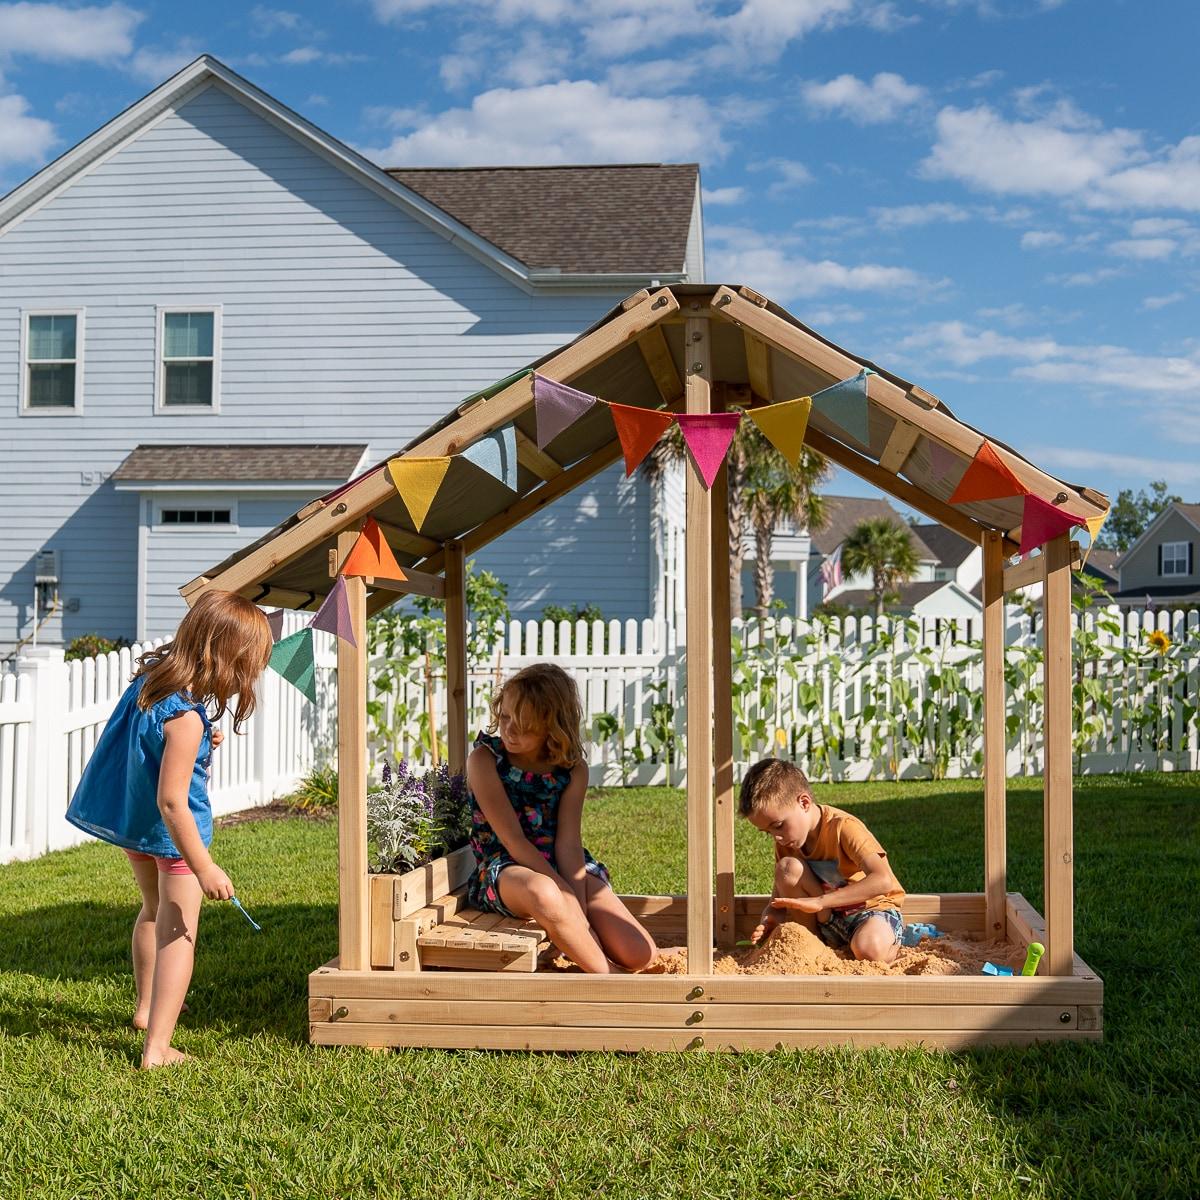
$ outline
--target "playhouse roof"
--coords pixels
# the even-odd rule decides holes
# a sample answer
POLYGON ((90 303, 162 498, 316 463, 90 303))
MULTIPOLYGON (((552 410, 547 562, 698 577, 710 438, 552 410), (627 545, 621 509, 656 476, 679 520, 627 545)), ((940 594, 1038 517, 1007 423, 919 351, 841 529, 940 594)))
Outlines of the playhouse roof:
MULTIPOLYGON (((754 405, 805 396, 868 368, 868 441, 859 441, 814 409, 805 442, 901 502, 977 542, 988 529, 1005 534, 1005 553, 1016 554, 1023 509, 1022 497, 949 505, 949 495, 985 438, 927 391, 821 337, 779 306, 744 287, 706 284, 678 285, 633 295, 575 340, 530 365, 544 376, 618 404, 682 411, 688 362, 683 328, 686 317, 712 317, 710 355, 715 403, 754 405)), ((383 461, 341 487, 313 501, 262 538, 180 589, 189 601, 212 586, 237 591, 260 602, 293 607, 313 607, 331 588, 329 555, 339 533, 374 515, 402 566, 436 576, 443 568, 442 543, 458 538, 469 555, 622 457, 609 409, 597 404, 540 451, 536 447, 531 372, 527 369, 470 398, 390 458, 453 456, 502 426, 516 425, 517 493, 463 459, 454 458, 418 533, 383 461)), ((1048 475, 990 433, 986 438, 1026 490, 1080 520, 1102 515, 1109 508, 1106 496, 1048 475)), ((395 599, 393 588, 367 601, 374 612, 395 599)))

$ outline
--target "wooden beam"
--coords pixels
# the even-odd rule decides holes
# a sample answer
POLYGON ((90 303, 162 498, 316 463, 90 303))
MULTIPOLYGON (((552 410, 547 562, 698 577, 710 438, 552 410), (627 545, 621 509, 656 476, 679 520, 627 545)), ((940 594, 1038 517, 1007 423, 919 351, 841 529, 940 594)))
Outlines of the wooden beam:
POLYGON ((913 450, 921 434, 920 428, 898 418, 894 426, 879 460, 879 464, 882 469, 892 474, 898 473, 913 450))
MULTIPOLYGON (((1003 585, 1006 594, 1042 580, 1044 573, 1044 565, 1042 555, 1028 556, 1019 562, 1004 568, 1003 585)), ((1078 543, 1071 542, 1070 553, 1071 557, 1070 570, 1080 570, 1082 563, 1082 551, 1078 543)))
MULTIPOLYGON (((814 368, 833 383, 857 374, 862 366, 857 360, 724 286, 716 290, 710 303, 716 312, 774 347, 814 368)), ((905 390, 877 373, 867 378, 868 398, 888 415, 919 425, 923 433, 970 460, 986 439, 943 411, 913 401, 905 390)), ((1107 509, 1107 503, 1097 504, 1054 479, 1012 452, 996 445, 996 453, 1028 491, 1051 503, 1064 491, 1067 499, 1059 506, 1071 515, 1083 518, 1096 516, 1107 509)), ((981 528, 972 521, 971 541, 978 542, 981 528)), ((891 484, 882 484, 885 490, 891 491, 891 484)))
POLYGON ((401 528, 391 523, 380 520, 376 515, 375 519, 392 549, 406 553, 427 556, 440 548, 441 544, 435 540, 413 531, 401 528))
MULTIPOLYGON (((216 588, 237 591, 270 575, 331 536, 355 524, 396 493, 385 463, 351 484, 331 503, 264 543, 253 548, 218 575, 201 584, 187 596, 190 604, 204 591, 216 588)), ((664 288, 575 341, 537 369, 545 377, 564 383, 626 347, 680 307, 670 289, 664 288)), ((525 375, 488 399, 475 402, 455 420, 408 448, 403 454, 418 457, 436 457, 454 454, 506 423, 532 403, 532 375, 525 375)))
POLYGON ((728 466, 723 464, 714 483, 711 495, 711 537, 713 684, 713 763, 716 882, 716 944, 723 949, 733 949, 737 938, 735 915, 735 828, 737 812, 734 792, 730 550, 730 532, 728 516, 728 466))
POLYGON ((638 345, 662 400, 668 404, 680 399, 684 393, 684 387, 660 325, 639 336, 638 345))
POLYGON ((1002 941, 1006 939, 1006 747, 1007 743, 1004 666, 1005 645, 1004 568, 1002 536, 997 532, 990 531, 983 536, 983 694, 984 856, 985 926, 987 937, 1002 941))
POLYGON ((447 760, 451 774, 464 774, 467 749, 467 623, 465 555, 462 541, 447 541, 445 548, 446 577, 445 590, 446 667, 447 671, 446 691, 448 742, 447 760))
POLYGON ((326 597, 326 593, 313 591, 309 592, 277 587, 263 587, 252 585, 242 589, 239 594, 259 605, 267 605, 300 610, 316 610, 326 597))
MULTIPOLYGON (((366 587, 363 578, 348 576, 344 580, 356 647, 342 638, 337 638, 338 776, 338 847, 339 881, 338 939, 340 963, 347 970, 367 969, 370 965, 370 946, 366 825, 367 757, 366 713, 367 692, 366 587)), ((344 562, 357 539, 357 532, 349 529, 338 536, 338 563, 344 562)))
MULTIPOLYGON (((689 974, 711 975, 713 968, 713 699, 712 639, 713 623, 712 580, 712 497, 692 463, 686 470, 686 541, 687 797, 688 870, 687 939, 689 974)), ((686 405, 688 414, 705 414, 711 409, 712 356, 710 320, 706 317, 688 317, 685 326, 686 405)))
POLYGON ((440 576, 430 574, 407 566, 404 570, 407 578, 403 580, 390 580, 377 577, 368 577, 367 582, 368 587, 386 592, 394 596, 415 594, 437 599, 446 598, 448 594, 446 581, 440 576))
POLYGON ((1074 968, 1073 918, 1072 673, 1071 582, 1069 534, 1065 533, 1044 545, 1041 561, 1044 568, 1043 607, 1044 689, 1044 798, 1043 815, 1045 916, 1047 931, 1046 960, 1050 976, 1071 976, 1074 968))
MULTIPOLYGON (((814 428, 810 423, 805 434, 805 442, 829 458, 938 522, 953 530, 974 543, 979 543, 980 529, 966 514, 931 496, 907 481, 889 473, 871 459, 864 456, 814 428)), ((1004 549, 1007 557, 1017 553, 1018 545, 1005 538, 1004 549)))
POLYGON ((535 442, 518 428, 515 430, 518 462, 533 474, 543 481, 551 479, 562 472, 563 468, 562 464, 538 448, 535 442))
POLYGON ((749 381, 752 391, 763 398, 767 403, 771 403, 774 397, 769 348, 764 341, 743 329, 745 354, 749 381))

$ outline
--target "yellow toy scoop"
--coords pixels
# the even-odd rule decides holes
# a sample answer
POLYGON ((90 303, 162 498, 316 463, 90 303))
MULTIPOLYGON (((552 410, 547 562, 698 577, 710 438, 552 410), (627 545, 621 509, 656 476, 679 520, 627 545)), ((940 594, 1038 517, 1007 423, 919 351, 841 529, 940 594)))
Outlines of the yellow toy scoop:
POLYGON ((1026 959, 1020 974, 1024 976, 1031 976, 1035 975, 1038 965, 1045 952, 1045 946, 1039 942, 1031 942, 1028 947, 1026 959))

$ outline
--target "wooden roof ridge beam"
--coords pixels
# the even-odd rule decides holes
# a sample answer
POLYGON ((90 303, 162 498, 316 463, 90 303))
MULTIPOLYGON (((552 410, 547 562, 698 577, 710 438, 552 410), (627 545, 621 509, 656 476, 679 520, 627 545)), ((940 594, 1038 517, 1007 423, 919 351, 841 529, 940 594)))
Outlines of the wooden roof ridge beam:
POLYGON ((544 481, 555 477, 564 469, 561 463, 537 447, 536 442, 517 427, 515 431, 518 463, 523 466, 538 478, 544 481))
MULTIPOLYGON (((805 443, 840 465, 845 467, 896 498, 902 500, 932 519, 955 531, 973 543, 979 543, 982 527, 964 513, 927 493, 913 484, 887 471, 878 464, 809 425, 805 435, 805 443)), ((1005 537, 1003 546, 1006 557, 1018 553, 1018 544, 1005 537)))
MULTIPOLYGON (((862 364, 842 351, 755 304, 726 286, 715 291, 710 304, 722 317, 750 331, 776 349, 809 364, 835 382, 851 377, 862 369, 862 364)), ((970 461, 987 438, 938 408, 926 408, 910 399, 909 392, 878 373, 867 378, 868 398, 887 414, 919 426, 922 432, 970 461)), ((1064 485, 1012 451, 995 445, 996 452, 1020 483, 1029 491, 1050 503, 1065 491, 1067 499, 1058 507, 1078 518, 1093 517, 1107 507, 1064 485)), ((971 540, 978 541, 978 530, 985 527, 973 521, 971 540)), ((885 478, 895 481, 895 476, 885 474, 885 478)), ((888 490, 893 484, 880 485, 888 490)))
MULTIPOLYGON (((214 588, 237 591, 270 575, 329 538, 370 514, 372 510, 395 494, 389 471, 377 469, 344 488, 336 501, 252 549, 217 575, 184 596, 190 605, 203 593, 214 588)), ((644 301, 576 340, 539 368, 540 374, 563 383, 623 349, 680 307, 670 288, 662 288, 644 301)), ((443 428, 436 431, 395 457, 438 457, 453 454, 505 424, 532 403, 532 374, 526 375, 488 399, 477 402, 443 428)))
MULTIPOLYGON (((1006 594, 1042 580, 1044 572, 1044 567, 1041 554, 1024 557, 1022 561, 1005 567, 1003 573, 1003 589, 1006 594)), ((1079 543, 1072 541, 1070 545, 1070 555, 1069 566, 1072 571, 1079 571, 1082 566, 1082 551, 1079 543)))

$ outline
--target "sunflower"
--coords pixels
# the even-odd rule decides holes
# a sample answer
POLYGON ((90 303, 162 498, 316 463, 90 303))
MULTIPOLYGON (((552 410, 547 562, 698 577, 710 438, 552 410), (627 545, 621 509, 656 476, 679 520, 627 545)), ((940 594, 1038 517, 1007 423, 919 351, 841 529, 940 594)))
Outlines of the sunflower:
POLYGON ((1149 647, 1161 654, 1165 654, 1169 649, 1171 645, 1171 641, 1168 635, 1164 631, 1158 630, 1152 630, 1146 636, 1146 641, 1149 647))

